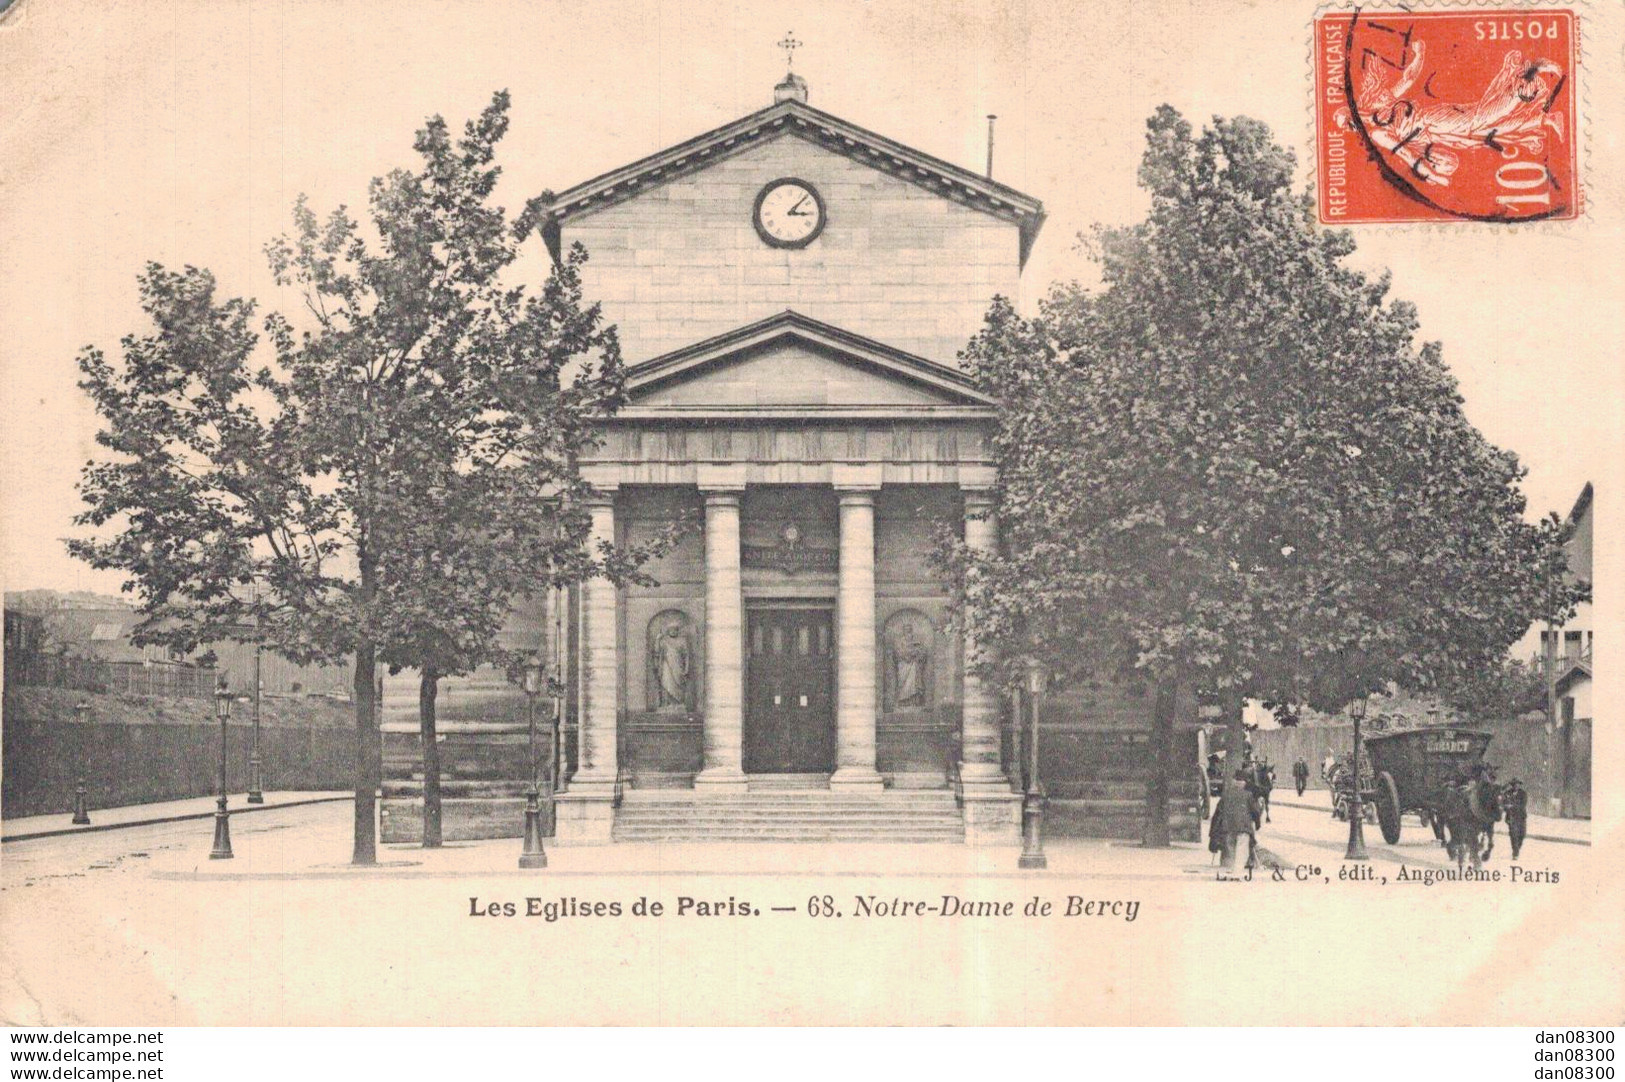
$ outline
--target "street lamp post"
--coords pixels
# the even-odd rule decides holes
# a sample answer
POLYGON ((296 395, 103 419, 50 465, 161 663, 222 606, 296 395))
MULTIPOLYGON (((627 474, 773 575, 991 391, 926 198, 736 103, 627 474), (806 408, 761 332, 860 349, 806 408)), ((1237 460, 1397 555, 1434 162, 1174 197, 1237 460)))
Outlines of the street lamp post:
POLYGON ((1358 711, 1353 714, 1353 735, 1352 792, 1349 808, 1349 837, 1344 860, 1349 861, 1365 861, 1369 859, 1363 836, 1364 805, 1361 787, 1361 760, 1363 751, 1362 726, 1369 698, 1362 698, 1358 711))
POLYGON ((526 801, 523 850, 518 865, 523 869, 538 869, 547 867, 547 859, 543 845, 539 799, 539 766, 536 723, 536 704, 543 685, 542 665, 539 656, 533 656, 526 661, 521 683, 527 699, 528 738, 530 762, 530 779, 526 794, 526 801))
POLYGON ((232 697, 226 678, 221 675, 215 695, 215 711, 220 724, 219 793, 217 801, 213 847, 209 855, 210 859, 230 859, 234 857, 231 845, 227 804, 228 769, 227 764, 227 727, 231 713, 232 697))
POLYGON ((254 689, 252 703, 252 725, 251 748, 249 763, 249 785, 246 801, 251 804, 264 804, 261 747, 262 654, 261 644, 257 637, 254 646, 254 689))
POLYGON ((84 773, 85 749, 90 746, 91 737, 85 727, 91 707, 87 701, 81 700, 73 708, 77 724, 76 729, 78 739, 84 742, 80 755, 80 768, 76 781, 74 810, 72 820, 72 825, 90 825, 91 821, 88 812, 88 793, 84 773))
POLYGON ((1045 686, 1047 682, 1046 673, 1040 664, 1033 662, 1028 667, 1028 699, 1031 718, 1028 745, 1027 783, 1023 801, 1023 847, 1017 866, 1022 869, 1047 869, 1047 859, 1043 850, 1041 828, 1043 796, 1039 775, 1039 744, 1040 724, 1045 686))

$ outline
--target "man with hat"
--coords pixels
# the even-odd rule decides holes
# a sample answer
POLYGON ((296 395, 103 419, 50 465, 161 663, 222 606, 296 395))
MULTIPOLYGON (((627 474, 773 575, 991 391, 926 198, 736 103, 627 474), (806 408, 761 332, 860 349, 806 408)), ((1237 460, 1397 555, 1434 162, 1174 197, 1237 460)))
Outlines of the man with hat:
POLYGON ((1221 870, 1234 870, 1238 837, 1243 834, 1249 837, 1248 863, 1251 864, 1256 840, 1253 798, 1248 786, 1246 771, 1237 770, 1223 791, 1214 810, 1210 827, 1210 850, 1215 839, 1221 856, 1221 870))
POLYGON ((1513 860, 1517 859, 1527 831, 1527 807, 1528 795, 1520 779, 1514 777, 1501 791, 1500 802, 1507 825, 1511 848, 1511 856, 1513 860))

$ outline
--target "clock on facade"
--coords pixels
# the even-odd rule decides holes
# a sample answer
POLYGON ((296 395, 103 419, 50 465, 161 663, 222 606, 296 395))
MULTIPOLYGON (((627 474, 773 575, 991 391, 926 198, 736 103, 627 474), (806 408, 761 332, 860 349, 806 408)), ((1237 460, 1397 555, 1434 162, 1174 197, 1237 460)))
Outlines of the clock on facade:
POLYGON ((758 233, 766 244, 782 248, 799 248, 807 246, 821 233, 826 221, 825 206, 819 193, 810 183, 796 178, 781 178, 766 185, 757 196, 753 213, 753 222, 758 233))

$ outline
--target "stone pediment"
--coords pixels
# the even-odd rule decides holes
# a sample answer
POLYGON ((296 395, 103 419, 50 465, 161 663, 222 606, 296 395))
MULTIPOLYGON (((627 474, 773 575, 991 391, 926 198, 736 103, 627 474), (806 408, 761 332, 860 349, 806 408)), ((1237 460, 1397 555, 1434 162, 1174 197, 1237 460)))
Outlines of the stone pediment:
POLYGON ((994 403, 958 371, 788 310, 778 315, 631 367, 628 372, 628 404, 617 416, 628 421, 648 417, 763 415, 931 415, 986 416, 994 403))
POLYGON ((785 100, 626 166, 573 186, 542 203, 549 222, 543 234, 556 262, 560 257, 559 224, 626 200, 671 179, 707 169, 750 146, 787 135, 810 141, 873 168, 929 189, 942 197, 1020 226, 1020 260, 1023 266, 1046 216, 1042 202, 1018 190, 892 140, 797 100, 785 100))

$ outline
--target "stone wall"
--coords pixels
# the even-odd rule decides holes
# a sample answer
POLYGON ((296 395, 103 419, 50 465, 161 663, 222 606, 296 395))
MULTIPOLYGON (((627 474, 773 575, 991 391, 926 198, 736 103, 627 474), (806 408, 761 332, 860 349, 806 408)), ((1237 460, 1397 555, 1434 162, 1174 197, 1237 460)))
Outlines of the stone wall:
MULTIPOLYGON (((217 791, 220 726, 209 719, 213 703, 184 700, 185 710, 176 710, 176 701, 87 694, 56 689, 6 688, 3 733, 3 788, 0 811, 6 818, 72 811, 77 778, 84 777, 91 809, 209 795, 217 791), (73 721, 73 705, 81 700, 91 703, 90 722, 73 721), (156 717, 155 708, 167 708, 168 717, 156 717)), ((344 790, 354 785, 354 730, 342 723, 349 707, 339 704, 299 704, 302 717, 294 718, 267 702, 261 729, 262 768, 266 790, 344 790), (330 715, 321 726, 309 723, 313 709, 330 715)), ((246 788, 251 726, 240 705, 228 727, 228 778, 234 793, 246 788)))
POLYGON ((1016 295, 1019 275, 1019 228, 789 134, 744 150, 703 171, 653 187, 630 200, 582 215, 564 225, 564 243, 583 242, 591 258, 585 275, 588 295, 603 302, 607 318, 618 325, 625 356, 630 363, 647 359, 790 309, 948 365, 978 327, 994 294, 1016 295), (821 235, 805 249, 778 249, 763 243, 751 222, 755 198, 766 183, 785 176, 802 178, 817 187, 827 207, 827 224, 821 235))

